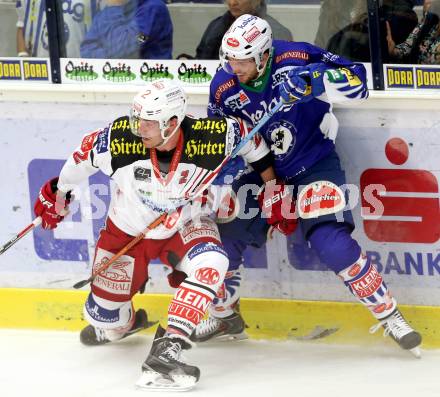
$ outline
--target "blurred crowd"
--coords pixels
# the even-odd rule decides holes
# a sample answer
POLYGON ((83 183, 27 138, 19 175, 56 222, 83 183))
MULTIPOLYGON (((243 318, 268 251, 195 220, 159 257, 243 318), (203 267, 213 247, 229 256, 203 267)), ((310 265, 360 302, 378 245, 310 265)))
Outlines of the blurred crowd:
MULTIPOLYGON (((121 59, 172 59, 174 54, 176 59, 218 59, 219 49, 222 37, 236 19, 243 14, 252 14, 265 18, 273 29, 274 39, 302 41, 300 32, 295 31, 295 5, 300 5, 319 8, 319 21, 314 43, 320 47, 354 61, 370 62, 370 43, 367 0, 198 0, 62 0, 62 12, 64 28, 60 33, 66 57, 121 59), (201 3, 193 6, 198 7, 218 5, 220 11, 217 17, 209 21, 187 20, 188 29, 195 24, 205 29, 193 44, 193 51, 181 51, 173 46, 173 37, 185 32, 176 32, 169 8, 177 3, 201 3), (292 7, 292 23, 287 26, 271 15, 271 7, 292 7)), ((440 0, 382 0, 380 24, 384 63, 440 64, 440 0)), ((16 40, 18 56, 48 57, 49 43, 45 11, 46 7, 45 0, 16 0, 17 22, 16 40)))

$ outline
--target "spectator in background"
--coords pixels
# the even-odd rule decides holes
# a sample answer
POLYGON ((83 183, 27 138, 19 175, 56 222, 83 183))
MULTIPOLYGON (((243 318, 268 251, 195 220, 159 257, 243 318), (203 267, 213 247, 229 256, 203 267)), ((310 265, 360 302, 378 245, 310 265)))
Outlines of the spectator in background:
MULTIPOLYGON (((368 21, 367 4, 365 0, 357 0, 353 7, 352 14, 352 23, 347 26, 329 39, 326 49, 329 51, 348 58, 353 61, 364 62, 370 62, 370 53, 369 40, 368 21)), ((386 21, 388 22, 394 37, 397 37, 403 41, 414 28, 417 24, 417 15, 413 10, 414 4, 414 0, 384 0, 383 5, 383 14, 386 21)), ((384 61, 389 62, 386 56, 384 61)))
POLYGON ((173 28, 171 18, 167 6, 163 0, 106 0, 107 5, 94 19, 91 27, 81 45, 81 57, 89 58, 160 59, 172 59, 172 44, 173 28))
POLYGON ((440 25, 439 21, 440 15, 440 0, 425 0, 423 11, 424 11, 422 20, 409 35, 405 41, 396 46, 393 33, 389 23, 387 23, 387 38, 388 50, 392 60, 405 61, 409 63, 424 64, 440 64, 440 25))
POLYGON ((314 44, 325 49, 330 38, 352 22, 351 17, 353 10, 353 6, 357 0, 321 0, 320 5, 319 24, 314 44))
POLYGON ((267 9, 266 0, 225 0, 228 8, 227 12, 211 21, 206 29, 196 50, 196 59, 218 59, 221 43, 223 36, 235 20, 240 16, 246 14, 250 14, 258 16, 265 19, 272 28, 274 39, 282 40, 293 41, 293 37, 290 31, 267 13, 267 9))
MULTIPOLYGON (((16 36, 17 42, 17 55, 23 57, 29 56, 36 57, 49 57, 49 44, 45 10, 46 6, 45 0, 21 0, 16 2, 16 9, 18 18, 17 23, 17 32, 16 36)), ((64 25, 64 43, 66 47, 66 56, 71 57, 79 57, 79 46, 87 30, 90 26, 92 18, 99 9, 101 0, 75 0, 67 1, 63 0, 62 5, 64 25)))

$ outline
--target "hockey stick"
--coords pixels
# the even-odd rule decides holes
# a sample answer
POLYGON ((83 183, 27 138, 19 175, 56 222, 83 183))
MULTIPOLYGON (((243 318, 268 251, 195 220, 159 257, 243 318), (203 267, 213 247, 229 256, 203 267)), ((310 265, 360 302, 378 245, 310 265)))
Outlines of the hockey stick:
POLYGON ((281 99, 273 108, 272 110, 268 111, 252 129, 238 144, 233 150, 230 154, 225 157, 222 162, 213 173, 209 176, 205 182, 205 185, 199 186, 194 193, 195 197, 199 195, 203 190, 208 182, 218 175, 223 166, 230 160, 238 155, 238 153, 256 134, 267 122, 286 102, 281 99))
POLYGON ((4 253, 6 251, 18 241, 36 227, 40 225, 42 221, 41 217, 37 217, 27 226, 15 236, 1 247, 0 250, 0 255, 4 253))
MULTIPOLYGON (((169 213, 164 212, 155 220, 151 224, 147 226, 145 230, 138 235, 125 246, 117 253, 94 272, 92 274, 89 278, 76 283, 72 288, 79 289, 92 282, 96 277, 98 275, 104 271, 131 248, 144 238, 149 231, 157 227, 165 220, 169 213)), ((255 136, 255 135, 272 116, 281 108, 284 103, 283 101, 279 101, 272 110, 267 112, 264 117, 262 117, 255 127, 245 136, 233 150, 230 155, 226 156, 219 167, 217 172, 215 172, 206 180, 204 185, 199 186, 194 193, 192 200, 198 196, 206 187, 209 181, 215 177, 226 162, 237 155, 243 146, 255 136)))
POLYGON ((139 234, 119 251, 106 262, 101 265, 96 271, 92 272, 92 275, 88 279, 77 282, 73 287, 73 288, 77 289, 81 288, 89 283, 93 282, 97 275, 98 275, 104 271, 136 244, 144 238, 149 231, 154 229, 162 223, 166 218, 168 214, 164 212, 157 218, 152 222, 139 234))
POLYGON ((286 102, 280 100, 273 108, 273 109, 266 112, 266 113, 249 133, 246 137, 244 137, 234 149, 230 155, 226 157, 227 159, 226 161, 233 157, 237 156, 238 153, 248 141, 254 137, 255 135, 266 123, 286 102))

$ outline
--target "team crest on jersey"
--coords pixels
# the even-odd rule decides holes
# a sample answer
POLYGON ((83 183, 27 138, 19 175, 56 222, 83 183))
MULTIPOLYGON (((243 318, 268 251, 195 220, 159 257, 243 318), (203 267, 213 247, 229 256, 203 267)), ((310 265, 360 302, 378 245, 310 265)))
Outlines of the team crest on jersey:
POLYGON ((272 142, 271 149, 275 156, 281 156, 285 155, 291 151, 294 147, 296 143, 296 129, 294 125, 284 120, 279 121, 281 122, 276 122, 272 123, 269 127, 268 132, 269 137, 272 142))
POLYGON ((300 217, 304 219, 316 218, 320 216, 336 213, 344 209, 346 203, 345 200, 344 194, 339 186, 329 181, 317 181, 308 185, 302 189, 298 196, 298 209, 300 217))
POLYGON ((202 283, 205 284, 209 285, 213 285, 219 282, 220 281, 220 277, 219 273, 215 268, 205 267, 197 270, 195 274, 196 279, 202 283))
POLYGON ((225 106, 228 106, 233 111, 237 111, 235 110, 241 109, 245 106, 250 103, 250 99, 249 98, 243 90, 240 90, 238 93, 232 96, 228 97, 225 101, 225 106))

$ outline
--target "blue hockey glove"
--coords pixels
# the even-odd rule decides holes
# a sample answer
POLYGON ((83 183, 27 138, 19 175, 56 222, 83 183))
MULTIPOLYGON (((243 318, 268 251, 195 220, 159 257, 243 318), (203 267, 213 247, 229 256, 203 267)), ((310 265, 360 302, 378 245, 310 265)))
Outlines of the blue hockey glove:
POLYGON ((310 89, 307 83, 309 72, 302 67, 299 67, 289 72, 285 81, 281 84, 280 89, 280 94, 284 102, 288 103, 297 102, 307 102, 313 98, 310 94, 310 89))
POLYGON ((318 63, 314 63, 302 67, 298 67, 289 72, 285 81, 280 88, 280 94, 285 102, 292 102, 299 101, 303 103, 321 95, 325 90, 323 78, 325 71, 329 68, 324 64, 318 63))
POLYGON ((246 167, 244 160, 241 156, 237 156, 232 158, 228 161, 226 163, 222 168, 217 176, 212 183, 214 185, 218 185, 231 184, 234 180, 239 178, 243 171, 246 167))

